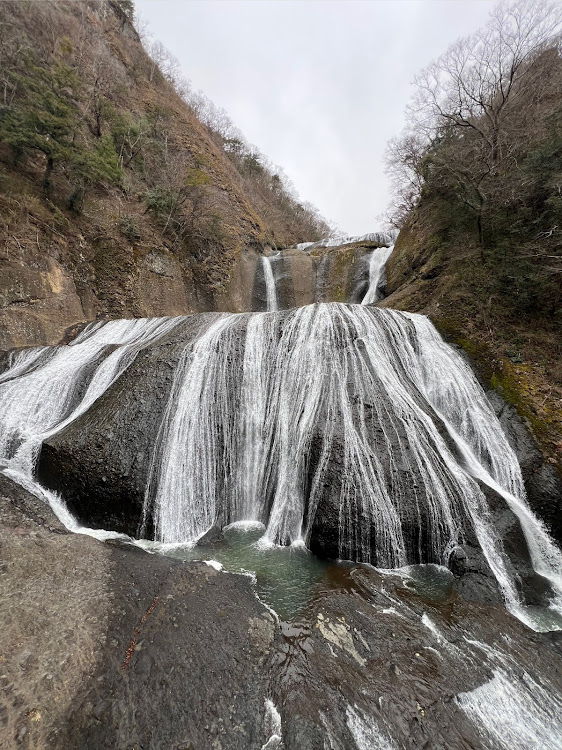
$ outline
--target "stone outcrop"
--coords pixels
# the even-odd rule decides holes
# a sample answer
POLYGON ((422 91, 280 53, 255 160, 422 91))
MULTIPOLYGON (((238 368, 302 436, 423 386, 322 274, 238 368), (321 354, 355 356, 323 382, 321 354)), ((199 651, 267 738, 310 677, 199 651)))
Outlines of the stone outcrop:
POLYGON ((3 706, 0 710, 0 747, 54 749, 151 747, 156 748, 261 748, 267 740, 264 703, 268 676, 262 665, 272 649, 276 628, 274 618, 253 594, 248 577, 227 575, 201 563, 184 564, 173 559, 150 555, 135 548, 99 542, 86 536, 67 534, 48 507, 0 475, 0 539, 2 547, 2 626, 0 630, 3 706))
POLYGON ((471 603, 458 596, 446 578, 432 594, 417 578, 381 574, 363 566, 340 567, 310 595, 310 604, 289 622, 278 622, 253 594, 249 577, 220 572, 202 563, 187 563, 146 553, 121 543, 103 543, 88 537, 66 533, 49 508, 6 478, 0 475, 0 543, 2 547, 2 621, 0 645, 3 704, 0 710, 0 746, 25 750, 65 750, 150 748, 154 750, 294 750, 372 746, 375 741, 411 749, 465 747, 499 750, 497 736, 470 702, 472 691, 484 690, 483 706, 507 733, 530 732, 538 746, 551 749, 560 724, 554 708, 562 691, 561 644, 556 634, 544 636, 533 633, 499 607, 471 603), (503 678, 512 710, 505 714, 504 695, 493 688, 503 678))

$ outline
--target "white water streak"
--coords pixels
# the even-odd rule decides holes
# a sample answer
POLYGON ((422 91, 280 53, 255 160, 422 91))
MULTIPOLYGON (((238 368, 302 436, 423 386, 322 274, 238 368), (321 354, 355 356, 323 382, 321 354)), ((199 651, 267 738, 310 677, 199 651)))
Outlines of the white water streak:
POLYGON ((385 278, 385 269, 386 263, 393 250, 394 246, 392 245, 387 248, 378 248, 371 253, 369 264, 369 286, 365 295, 361 303, 363 305, 372 304, 378 301, 381 296, 380 288, 385 278))
POLYGON ((42 502, 49 506, 60 522, 71 532, 91 536, 101 541, 112 539, 121 539, 133 543, 135 542, 129 537, 123 534, 117 532, 99 529, 94 529, 81 525, 73 515, 68 510, 65 504, 58 494, 44 488, 31 478, 20 472, 10 469, 5 469, 1 473, 21 486, 28 492, 42 502))
POLYGON ((4 373, 0 385, 0 458, 15 470, 31 477, 40 447, 44 440, 76 419, 88 409, 132 362, 140 350, 172 330, 179 320, 172 318, 121 320, 92 324, 69 345, 24 351, 15 361, 13 367, 4 373))
POLYGON ((346 723, 353 737, 357 750, 395 750, 396 746, 391 740, 382 733, 375 720, 366 714, 357 707, 348 706, 346 710, 346 723))
POLYGON ((262 746, 262 750, 283 750, 281 717, 274 703, 269 699, 265 699, 264 731, 269 737, 266 743, 262 746))
POLYGON ((278 311, 278 304, 276 288, 274 276, 270 258, 266 256, 261 257, 266 289, 266 293, 267 311, 278 311))
POLYGON ((217 428, 228 438, 230 424, 237 416, 233 404, 229 402, 229 389, 224 379, 229 376, 223 365, 226 340, 221 340, 221 334, 232 330, 233 317, 225 315, 218 317, 193 345, 186 349, 178 365, 172 391, 162 423, 160 439, 162 446, 161 454, 154 454, 158 461, 153 470, 153 476, 147 490, 147 498, 154 494, 156 536, 163 543, 192 542, 216 522, 220 509, 217 502, 224 473, 222 465, 217 428))
POLYGON ((556 689, 546 683, 541 685, 526 672, 520 669, 514 660, 481 643, 477 643, 478 647, 484 651, 494 666, 494 677, 487 683, 471 691, 457 695, 456 702, 479 729, 484 739, 486 747, 501 748, 508 750, 562 750, 562 717, 560 702, 556 689))

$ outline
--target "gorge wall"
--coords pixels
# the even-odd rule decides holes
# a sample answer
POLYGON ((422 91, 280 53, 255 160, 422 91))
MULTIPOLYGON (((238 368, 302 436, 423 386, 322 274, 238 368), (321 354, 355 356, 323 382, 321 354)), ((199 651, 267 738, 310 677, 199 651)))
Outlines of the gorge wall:
POLYGON ((239 286, 247 262, 243 257, 328 235, 329 228, 313 209, 304 207, 260 154, 230 134, 219 122, 203 121, 186 82, 166 73, 146 52, 124 3, 107 0, 78 3, 69 2, 35 3, 7 2, 0 3, 1 66, 5 92, 0 118, 0 349, 59 342, 67 328, 94 319, 170 315, 217 309, 242 310, 239 286))

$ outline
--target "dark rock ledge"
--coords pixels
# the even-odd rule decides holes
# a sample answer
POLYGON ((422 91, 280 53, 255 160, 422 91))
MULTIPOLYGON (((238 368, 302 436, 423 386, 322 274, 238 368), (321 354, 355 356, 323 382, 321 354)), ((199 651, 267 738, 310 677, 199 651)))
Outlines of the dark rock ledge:
POLYGON ((431 602, 404 586, 400 578, 382 576, 367 566, 344 566, 317 591, 308 608, 291 622, 279 623, 252 593, 250 578, 219 572, 202 563, 183 563, 146 553, 123 543, 102 543, 88 537, 66 533, 47 507, 0 474, 0 556, 1 564, 0 679, 4 699, 0 705, 0 747, 59 750, 264 750, 347 750, 356 747, 353 728, 391 738, 396 748, 465 748, 495 750, 495 746, 457 705, 456 696, 490 682, 494 666, 466 638, 484 643, 517 662, 513 685, 526 686, 516 675, 524 672, 547 687, 551 696, 562 695, 562 667, 559 636, 534 634, 499 607, 465 601, 452 589, 431 602), (272 700, 282 716, 282 742, 275 737, 265 700, 272 700))
POLYGON ((0 748, 97 748, 236 749, 260 748, 267 740, 261 725, 267 676, 261 664, 271 648, 276 628, 274 618, 254 595, 248 578, 220 573, 204 563, 182 564, 174 560, 64 532, 49 508, 0 474, 0 533, 2 596, 0 635, 0 678, 4 699, 0 707, 0 748))

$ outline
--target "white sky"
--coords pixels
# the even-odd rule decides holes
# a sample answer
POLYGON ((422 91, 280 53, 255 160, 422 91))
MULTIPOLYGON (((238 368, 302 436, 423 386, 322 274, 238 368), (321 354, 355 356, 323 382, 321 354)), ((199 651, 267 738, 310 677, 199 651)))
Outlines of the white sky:
POLYGON ((388 184, 382 169, 385 144, 404 125, 404 110, 412 91, 411 82, 416 73, 459 37, 471 33, 484 23, 494 3, 488 0, 136 0, 136 8, 148 23, 149 31, 179 59, 183 71, 195 89, 201 89, 218 107, 224 107, 250 143, 283 168, 295 186, 302 200, 313 202, 327 219, 349 234, 363 234, 377 229, 389 199, 388 184))

